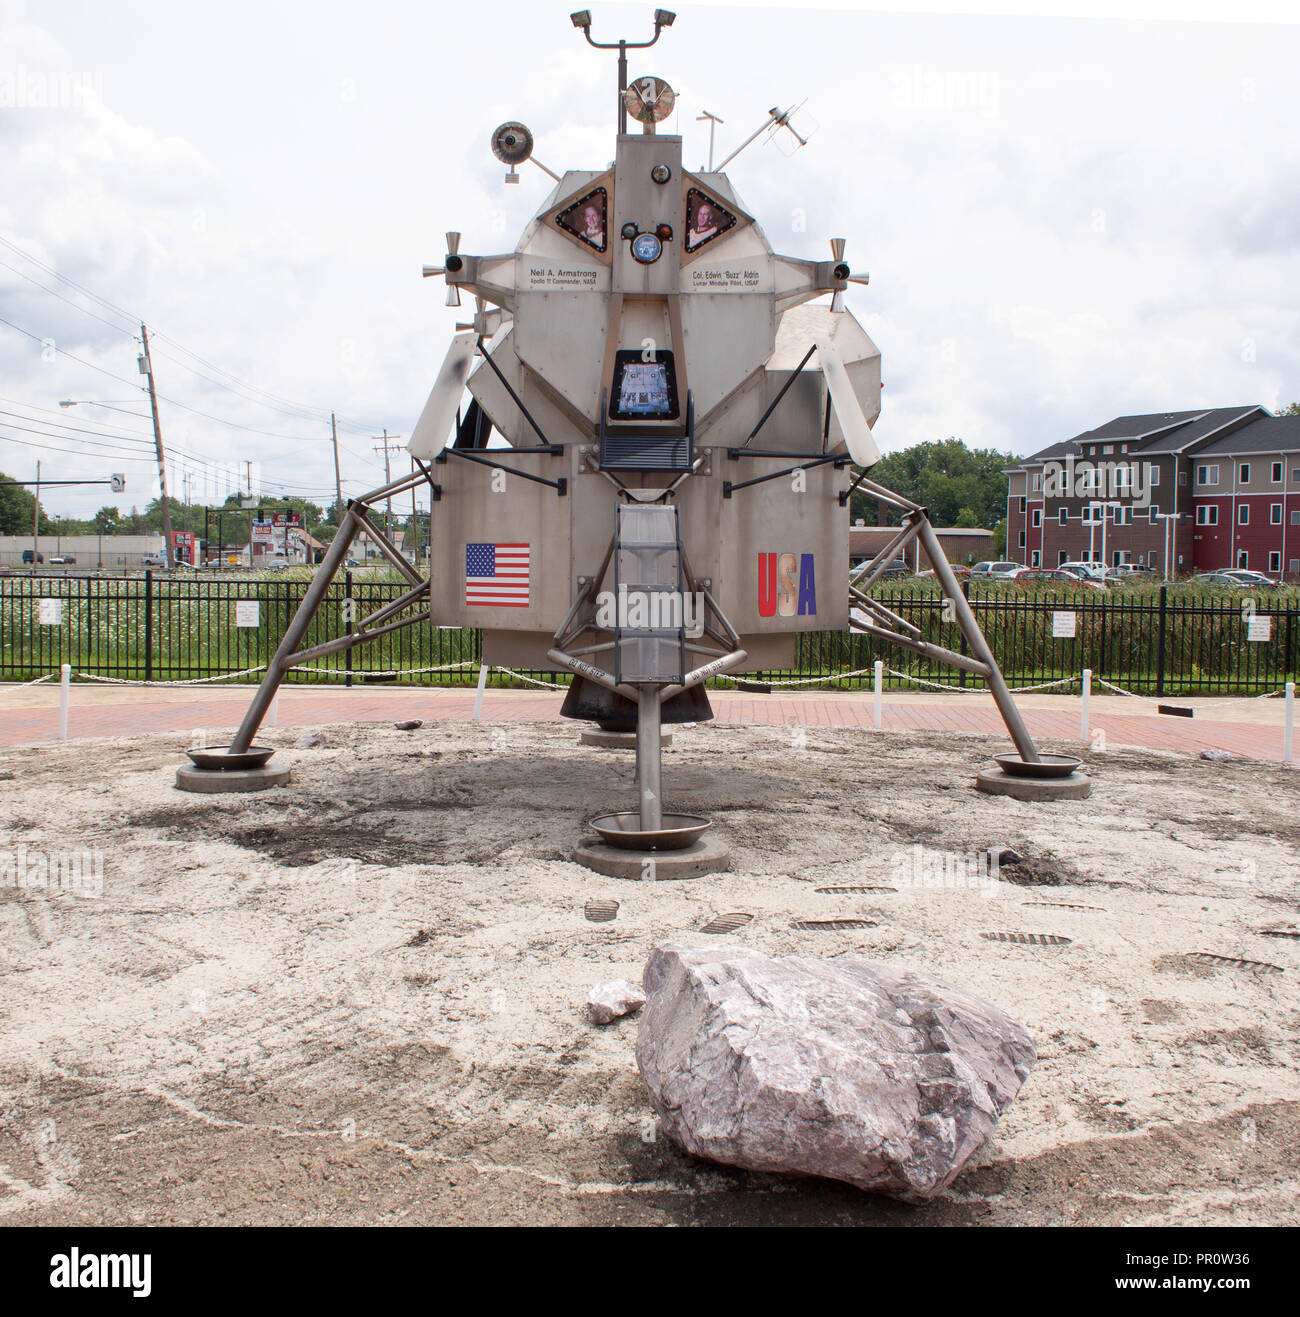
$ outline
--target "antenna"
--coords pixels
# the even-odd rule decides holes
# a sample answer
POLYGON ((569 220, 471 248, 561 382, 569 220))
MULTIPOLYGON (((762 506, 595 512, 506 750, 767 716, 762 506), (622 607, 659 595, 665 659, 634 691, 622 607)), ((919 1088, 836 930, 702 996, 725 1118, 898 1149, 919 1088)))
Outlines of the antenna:
POLYGON ((630 42, 625 39, 610 43, 595 42, 591 35, 591 11, 587 10, 574 11, 570 17, 574 27, 582 30, 588 44, 597 49, 615 49, 619 51, 618 66, 618 84, 617 91, 619 107, 618 132, 622 135, 627 133, 627 108, 624 98, 628 88, 626 51, 630 49, 643 49, 655 45, 663 29, 672 25, 676 16, 674 12, 664 9, 655 9, 654 14, 655 31, 652 40, 644 42, 630 42))
POLYGON ((767 120, 723 161, 718 167, 719 172, 767 129, 773 129, 773 136, 778 128, 787 128, 796 139, 800 146, 806 145, 807 139, 801 136, 789 122, 790 116, 800 107, 796 106, 783 111, 775 107, 769 110, 767 120))
POLYGON ((710 124, 709 135, 709 151, 707 172, 713 172, 714 146, 716 124, 725 122, 721 118, 706 110, 696 117, 697 121, 708 120, 710 124))
POLYGON ((532 156, 535 141, 531 132, 523 123, 508 121, 494 130, 491 140, 491 148, 497 159, 510 166, 505 178, 507 184, 517 184, 520 177, 514 166, 531 159, 534 164, 556 181, 560 181, 560 176, 532 156))

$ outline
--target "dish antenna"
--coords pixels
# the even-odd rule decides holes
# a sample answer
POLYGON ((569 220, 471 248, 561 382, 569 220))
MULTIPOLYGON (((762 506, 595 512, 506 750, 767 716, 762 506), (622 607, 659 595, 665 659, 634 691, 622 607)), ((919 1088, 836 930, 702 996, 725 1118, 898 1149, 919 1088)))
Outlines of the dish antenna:
POLYGON ((534 143, 533 135, 527 127, 519 122, 509 121, 499 126, 492 134, 491 149, 496 158, 510 167, 505 177, 506 183, 518 183, 520 177, 514 167, 528 160, 532 154, 534 143))

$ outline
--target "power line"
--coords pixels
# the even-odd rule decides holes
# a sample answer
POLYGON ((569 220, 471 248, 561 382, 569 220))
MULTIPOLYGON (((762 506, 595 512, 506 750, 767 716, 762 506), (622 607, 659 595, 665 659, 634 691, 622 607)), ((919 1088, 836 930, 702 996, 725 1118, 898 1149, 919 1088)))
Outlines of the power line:
MULTIPOLYGON (((180 352, 223 378, 213 379, 166 352, 159 352, 191 373, 250 401, 298 418, 324 421, 330 414, 330 409, 294 401, 249 383, 198 354, 168 334, 155 330, 154 337, 170 344, 180 352), (263 403, 248 394, 271 400, 263 403)), ((102 297, 1 236, 0 244, 112 313, 130 321, 133 327, 129 330, 113 323, 40 283, 22 270, 2 262, 7 268, 38 287, 113 329, 135 338, 134 327, 142 319, 102 297)), ((345 422, 345 427, 360 433, 379 427, 364 422, 350 425, 345 422)))

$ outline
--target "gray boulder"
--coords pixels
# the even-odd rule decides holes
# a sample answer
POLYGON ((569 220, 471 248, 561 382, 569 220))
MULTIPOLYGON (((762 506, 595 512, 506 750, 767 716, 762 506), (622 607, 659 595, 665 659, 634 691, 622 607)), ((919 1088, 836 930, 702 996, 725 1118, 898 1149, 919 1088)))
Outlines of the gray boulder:
POLYGON ((598 1025, 608 1024, 639 1009, 646 1001, 645 995, 638 986, 628 981, 619 979, 600 983, 593 987, 586 1000, 586 1012, 591 1022, 598 1025))
POLYGON ((690 1154, 750 1170, 826 1176, 909 1202, 921 1202, 947 1187, 989 1135, 1025 1080, 1036 1057, 1032 1038, 1022 1026, 984 1000, 930 976, 857 959, 771 958, 744 947, 695 948, 669 942, 654 949, 643 975, 648 1000, 637 1036, 637 1062, 665 1134, 690 1154))

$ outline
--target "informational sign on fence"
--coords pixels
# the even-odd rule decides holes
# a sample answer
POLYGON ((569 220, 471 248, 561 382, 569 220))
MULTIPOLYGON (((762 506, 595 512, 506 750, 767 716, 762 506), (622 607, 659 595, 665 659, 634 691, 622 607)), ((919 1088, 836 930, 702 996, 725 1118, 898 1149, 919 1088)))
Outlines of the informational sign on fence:
POLYGON ((1072 611, 1052 611, 1052 632, 1053 638, 1076 638, 1076 613, 1072 611))
POLYGON ((1266 642, 1271 641, 1272 616, 1267 614, 1253 614, 1247 620, 1247 641, 1252 642, 1266 642))
POLYGON ((38 601, 39 607, 39 621, 41 625, 60 625, 63 620, 63 600, 58 598, 42 598, 38 601))
POLYGON ((260 624, 260 605, 258 600, 240 600, 235 602, 235 624, 237 628, 257 628, 260 624))

